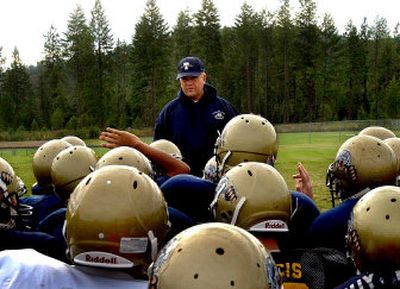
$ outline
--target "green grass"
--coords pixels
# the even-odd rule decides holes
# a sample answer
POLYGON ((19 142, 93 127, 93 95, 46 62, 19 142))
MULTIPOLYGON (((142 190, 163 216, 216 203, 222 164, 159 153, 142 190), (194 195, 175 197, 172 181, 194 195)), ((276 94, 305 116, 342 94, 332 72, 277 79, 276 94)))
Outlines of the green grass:
POLYGON ((279 134, 279 150, 277 158, 276 167, 285 179, 290 189, 294 189, 295 183, 292 176, 297 173, 295 165, 299 162, 303 163, 310 175, 312 180, 314 192, 314 198, 320 209, 325 210, 331 207, 331 198, 329 190, 325 185, 326 173, 329 164, 332 163, 341 144, 347 139, 356 134, 353 132, 340 132, 324 132, 302 133, 283 133, 279 134))
MULTIPOLYGON (((276 167, 284 177, 290 189, 294 189, 294 182, 292 177, 296 172, 296 163, 302 162, 310 174, 312 179, 314 190, 314 198, 321 210, 325 210, 331 207, 331 202, 329 190, 325 186, 326 171, 329 164, 334 160, 337 150, 344 141, 355 134, 355 132, 342 131, 340 132, 322 132, 300 133, 279 133, 279 150, 277 158, 276 167)), ((31 187, 35 182, 32 170, 32 157, 37 149, 8 149, 6 150, 0 150, 0 156, 8 161, 13 167, 17 175, 21 177, 30 192, 31 187)), ((100 146, 100 141, 96 139, 84 140, 90 146, 100 146)), ((98 147, 93 147, 100 158, 108 149, 98 147)), ((149 143, 152 138, 145 138, 145 141, 149 143)))

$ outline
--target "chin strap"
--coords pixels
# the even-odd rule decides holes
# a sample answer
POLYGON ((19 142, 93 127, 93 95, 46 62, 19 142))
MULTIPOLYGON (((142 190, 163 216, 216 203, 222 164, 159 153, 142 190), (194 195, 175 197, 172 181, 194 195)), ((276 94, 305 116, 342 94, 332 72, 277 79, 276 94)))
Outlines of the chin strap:
POLYGON ((237 205, 236 204, 235 210, 232 217, 231 223, 232 225, 236 225, 237 219, 239 215, 240 211, 246 200, 246 198, 245 197, 241 197, 237 205))
POLYGON ((152 231, 150 231, 152 230, 148 231, 148 237, 150 241, 151 251, 151 257, 152 261, 155 261, 157 256, 158 248, 158 243, 157 239, 152 231))

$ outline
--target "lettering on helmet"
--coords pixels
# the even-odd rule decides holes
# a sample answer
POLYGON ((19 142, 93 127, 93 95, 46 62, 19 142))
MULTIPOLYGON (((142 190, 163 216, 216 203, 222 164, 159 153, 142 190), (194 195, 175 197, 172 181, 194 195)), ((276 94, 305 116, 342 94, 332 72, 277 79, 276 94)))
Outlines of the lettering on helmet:
POLYGON ((134 266, 133 262, 127 259, 120 256, 105 252, 95 251, 90 251, 79 254, 74 257, 74 262, 77 264, 96 267, 117 268, 130 268, 134 266))
POLYGON ((97 263, 114 264, 118 264, 117 263, 116 257, 112 257, 108 258, 103 256, 103 257, 96 256, 92 256, 88 254, 85 256, 85 260, 88 262, 97 263))
POLYGON ((288 225, 284 221, 280 220, 267 220, 262 222, 261 222, 254 225, 248 230, 251 232, 286 232, 290 229, 288 229, 288 225))

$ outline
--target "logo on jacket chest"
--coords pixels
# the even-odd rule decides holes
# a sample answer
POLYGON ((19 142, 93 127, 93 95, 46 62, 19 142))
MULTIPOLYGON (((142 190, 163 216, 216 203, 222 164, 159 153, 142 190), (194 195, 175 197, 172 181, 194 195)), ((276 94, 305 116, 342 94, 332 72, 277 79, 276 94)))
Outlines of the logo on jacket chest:
POLYGON ((223 120, 225 117, 225 112, 218 110, 216 112, 215 110, 212 114, 214 118, 214 119, 219 120, 223 120))

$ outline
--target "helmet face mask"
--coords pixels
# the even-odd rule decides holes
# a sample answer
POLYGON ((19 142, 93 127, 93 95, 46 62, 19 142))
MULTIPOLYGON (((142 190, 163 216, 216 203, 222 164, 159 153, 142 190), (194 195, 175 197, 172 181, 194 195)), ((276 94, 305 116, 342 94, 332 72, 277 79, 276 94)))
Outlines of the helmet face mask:
POLYGON ((26 225, 31 225, 32 207, 25 205, 19 203, 19 197, 26 193, 27 191, 25 186, 21 179, 17 176, 9 163, 1 157, 0 160, 0 229, 11 229, 26 225))
POLYGON ((227 288, 259 289, 280 288, 280 277, 274 261, 270 254, 256 238, 246 231, 236 226, 222 223, 207 223, 194 226, 180 233, 168 242, 161 251, 156 260, 149 269, 149 288, 156 289, 201 289, 206 288, 212 283, 214 288, 222 289, 227 288), (243 274, 244 267, 247 274, 243 274))

